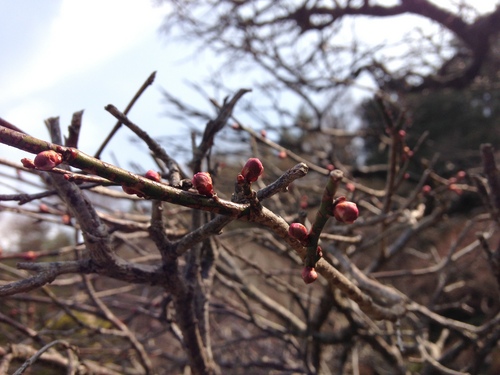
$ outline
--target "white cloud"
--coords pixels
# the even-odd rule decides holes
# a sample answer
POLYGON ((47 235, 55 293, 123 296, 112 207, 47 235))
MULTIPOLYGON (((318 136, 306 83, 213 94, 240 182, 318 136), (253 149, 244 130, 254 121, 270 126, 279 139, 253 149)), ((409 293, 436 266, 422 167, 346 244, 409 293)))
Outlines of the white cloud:
POLYGON ((43 47, 38 49, 39 54, 33 57, 29 65, 25 65, 22 70, 13 75, 15 82, 8 82, 4 84, 3 94, 0 94, 0 99, 13 99, 37 91, 51 87, 66 78, 105 62, 120 53, 134 46, 144 38, 156 32, 166 10, 155 8, 149 1, 129 0, 63 0, 59 12, 54 18, 50 28, 44 37, 45 41, 43 47))

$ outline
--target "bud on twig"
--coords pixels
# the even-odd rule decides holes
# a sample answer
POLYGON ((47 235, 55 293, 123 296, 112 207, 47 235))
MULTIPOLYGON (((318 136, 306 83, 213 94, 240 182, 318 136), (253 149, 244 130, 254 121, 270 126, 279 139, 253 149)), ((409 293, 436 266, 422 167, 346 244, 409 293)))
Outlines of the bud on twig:
POLYGON ((352 202, 346 201, 344 197, 340 197, 338 203, 334 207, 333 212, 334 216, 338 221, 343 223, 352 224, 359 216, 359 211, 356 204, 352 202))
POLYGON ((288 232, 290 236, 302 242, 306 241, 308 237, 308 232, 306 228, 303 224, 299 223, 292 223, 289 227, 289 228, 288 232))
POLYGON ((193 186, 199 193, 208 197, 212 197, 216 193, 214 193, 212 180, 211 175, 207 172, 197 172, 193 177, 192 182, 193 186))
POLYGON ((313 282, 317 280, 318 276, 318 275, 314 268, 306 266, 307 267, 304 267, 301 274, 303 281, 307 284, 313 283, 313 282))
POLYGON ((24 260, 29 261, 33 261, 37 259, 38 255, 38 254, 33 251, 28 251, 24 253, 23 252, 22 256, 24 260))
POLYGON ((43 151, 38 153, 34 160, 34 164, 37 169, 44 170, 51 170, 62 162, 62 155, 52 150, 43 151))
POLYGON ((24 168, 30 169, 34 169, 36 168, 34 163, 33 160, 32 160, 28 158, 23 158, 22 160, 21 158, 21 163, 22 163, 24 168))
POLYGON ((246 163, 241 172, 241 174, 245 179, 246 182, 251 183, 257 181, 259 177, 263 174, 264 168, 261 161, 257 158, 250 158, 246 163))
POLYGON ((161 177, 159 173, 155 171, 151 170, 148 170, 145 174, 145 178, 156 182, 160 182, 161 181, 161 177))
POLYGON ((122 185, 122 190, 127 194, 132 195, 136 195, 140 198, 144 198, 145 196, 143 192, 130 186, 124 185, 122 185))

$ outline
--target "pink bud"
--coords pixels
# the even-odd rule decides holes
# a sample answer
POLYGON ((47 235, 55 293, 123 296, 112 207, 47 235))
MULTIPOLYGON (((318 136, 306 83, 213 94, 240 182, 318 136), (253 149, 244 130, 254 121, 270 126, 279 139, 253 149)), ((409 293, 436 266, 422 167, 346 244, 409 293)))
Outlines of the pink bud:
POLYGON ((289 228, 288 232, 290 236, 302 242, 306 240, 308 236, 308 232, 306 228, 303 224, 299 223, 292 223, 289 227, 289 228))
POLYGON ((356 190, 356 186, 352 183, 347 183, 346 186, 346 190, 350 192, 354 192, 356 190))
POLYGON ((336 219, 340 222, 344 223, 351 224, 357 219, 359 215, 359 211, 356 204, 349 201, 343 200, 336 204, 334 208, 333 213, 336 219))
POLYGON ((144 193, 141 191, 133 187, 125 185, 122 185, 122 190, 126 193, 130 195, 136 195, 141 198, 145 197, 144 193))
POLYGON ((145 174, 145 176, 146 178, 154 181, 159 182, 161 181, 161 177, 159 173, 155 171, 151 170, 148 170, 145 174))
POLYGON ((408 146, 405 146, 403 149, 403 155, 402 155, 404 160, 406 160, 413 157, 414 153, 408 146))
POLYGON ((198 190, 199 193, 208 197, 212 197, 215 193, 214 193, 211 175, 207 172, 197 172, 193 177, 192 181, 194 188, 198 190))
POLYGON ((49 213, 50 211, 49 207, 46 204, 42 203, 40 204, 39 205, 39 212, 44 213, 49 213))
POLYGON ((287 152, 285 150, 281 150, 278 155, 279 158, 282 159, 286 159, 287 157, 287 152))
POLYGON ((312 267, 307 267, 307 266, 303 268, 302 271, 301 275, 303 280, 306 284, 308 284, 312 283, 317 280, 318 276, 318 275, 314 268, 312 267))
POLYGON ((264 168, 261 161, 257 158, 250 158, 246 163, 241 172, 241 175, 245 178, 246 182, 251 183, 257 181, 258 178, 263 174, 264 168))
POLYGON ((35 167, 41 170, 51 170, 62 162, 62 155, 52 150, 49 150, 38 153, 34 160, 35 167))
POLYGON ((328 171, 333 171, 335 168, 334 164, 328 164, 326 168, 327 168, 328 171))
POLYGON ((454 184, 450 184, 448 187, 449 190, 457 194, 457 195, 461 195, 463 192, 463 190, 457 186, 457 185, 453 183, 454 184))
POLYGON ((22 254, 23 259, 27 260, 28 261, 35 261, 38 256, 38 254, 33 251, 28 251, 22 254))
POLYGON ((422 188, 422 193, 425 195, 429 194, 432 191, 432 187, 429 185, 424 185, 422 188))
POLYGON ((307 195, 303 195, 300 200, 300 207, 301 209, 305 209, 308 208, 308 197, 307 195))

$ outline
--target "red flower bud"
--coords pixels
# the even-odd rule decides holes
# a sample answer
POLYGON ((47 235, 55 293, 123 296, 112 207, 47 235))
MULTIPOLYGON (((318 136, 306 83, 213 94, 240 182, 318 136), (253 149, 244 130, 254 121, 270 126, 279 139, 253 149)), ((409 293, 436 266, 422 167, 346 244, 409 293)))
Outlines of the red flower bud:
POLYGON ((237 183, 241 185, 242 183, 243 185, 245 181, 245 177, 244 177, 240 174, 238 174, 237 177, 237 183))
POLYGON ((151 170, 148 170, 145 174, 145 176, 146 178, 154 181, 159 182, 161 181, 161 177, 159 173, 155 171, 151 170))
POLYGON ((359 211, 356 204, 352 202, 347 201, 345 199, 336 204, 333 210, 333 214, 338 221, 344 223, 351 224, 357 219, 359 215, 359 211))
POLYGON ((303 281, 307 284, 313 283, 313 282, 317 280, 318 276, 318 275, 314 268, 312 267, 306 267, 308 266, 304 267, 301 274, 303 281))
POLYGON ((305 209, 308 208, 308 197, 307 195, 303 195, 300 200, 300 207, 301 209, 305 209))
POLYGON ((33 251, 28 251, 22 254, 23 259, 27 260, 28 261, 35 261, 38 256, 38 254, 33 251))
POLYGON ((39 212, 44 213, 49 213, 50 211, 49 207, 46 204, 42 203, 40 204, 39 205, 39 212))
POLYGON ((405 160, 413 157, 413 152, 408 146, 404 146, 406 147, 403 147, 403 157, 405 160))
POLYGON ((289 227, 289 228, 288 232, 290 236, 302 242, 306 240, 308 236, 308 232, 306 228, 303 224, 299 223, 292 223, 289 227))
POLYGON ((457 195, 461 195, 463 192, 463 190, 456 185, 458 184, 453 184, 455 183, 451 184, 448 187, 449 190, 456 193, 457 195))
POLYGON ((250 158, 246 163, 241 172, 241 175, 245 178, 246 182, 251 183, 257 181, 258 178, 263 174, 264 168, 261 161, 257 158, 250 158))
POLYGON ((199 193, 208 197, 212 197, 215 194, 213 188, 212 179, 209 173, 207 172, 197 172, 193 177, 192 182, 194 187, 199 193))
POLYGON ((429 185, 424 185, 422 188, 422 193, 425 195, 430 194, 431 190, 432 192, 432 187, 429 185))
POLYGON ((38 153, 34 160, 35 167, 41 170, 51 170, 62 162, 62 155, 52 150, 49 150, 38 153))
POLYGON ((130 195, 134 195, 134 194, 141 198, 145 197, 144 193, 137 189, 133 187, 125 185, 122 185, 122 190, 126 193, 130 195))

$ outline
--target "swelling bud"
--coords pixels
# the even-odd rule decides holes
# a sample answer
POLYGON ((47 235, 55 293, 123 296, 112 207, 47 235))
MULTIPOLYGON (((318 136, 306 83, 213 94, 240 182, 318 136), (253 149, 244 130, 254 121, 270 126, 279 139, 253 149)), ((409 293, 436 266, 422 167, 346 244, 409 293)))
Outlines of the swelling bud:
POLYGON ((306 228, 303 224, 299 223, 292 223, 289 227, 289 228, 288 232, 290 236, 302 242, 306 241, 308 237, 308 232, 306 228))
POLYGON ((356 204, 352 202, 344 200, 346 198, 339 198, 339 202, 334 206, 333 213, 334 217, 340 222, 348 224, 352 224, 359 216, 359 211, 356 204))
POLYGON ((193 187, 202 195, 206 195, 204 196, 210 197, 214 196, 215 193, 214 193, 212 180, 211 175, 207 172, 197 172, 193 177, 192 181, 193 187))
POLYGON ((144 198, 145 196, 143 192, 131 186, 123 185, 122 186, 122 190, 127 194, 132 195, 136 195, 140 198, 144 198))
POLYGON ((251 183, 257 181, 259 177, 263 174, 264 170, 264 168, 261 161, 257 158, 249 158, 242 170, 240 174, 243 176, 246 182, 251 183))
POLYGON ((161 181, 161 177, 159 173, 153 170, 149 170, 145 173, 144 177, 148 179, 156 182, 160 182, 161 181))
POLYGON ((62 162, 62 155, 52 150, 49 150, 38 153, 34 160, 34 164, 37 169, 41 170, 45 170, 47 171, 52 169, 58 165, 62 162))
POLYGON ((307 267, 307 266, 302 269, 302 274, 301 274, 303 281, 307 284, 313 283, 313 282, 317 280, 318 276, 318 275, 314 268, 312 267, 307 267))

